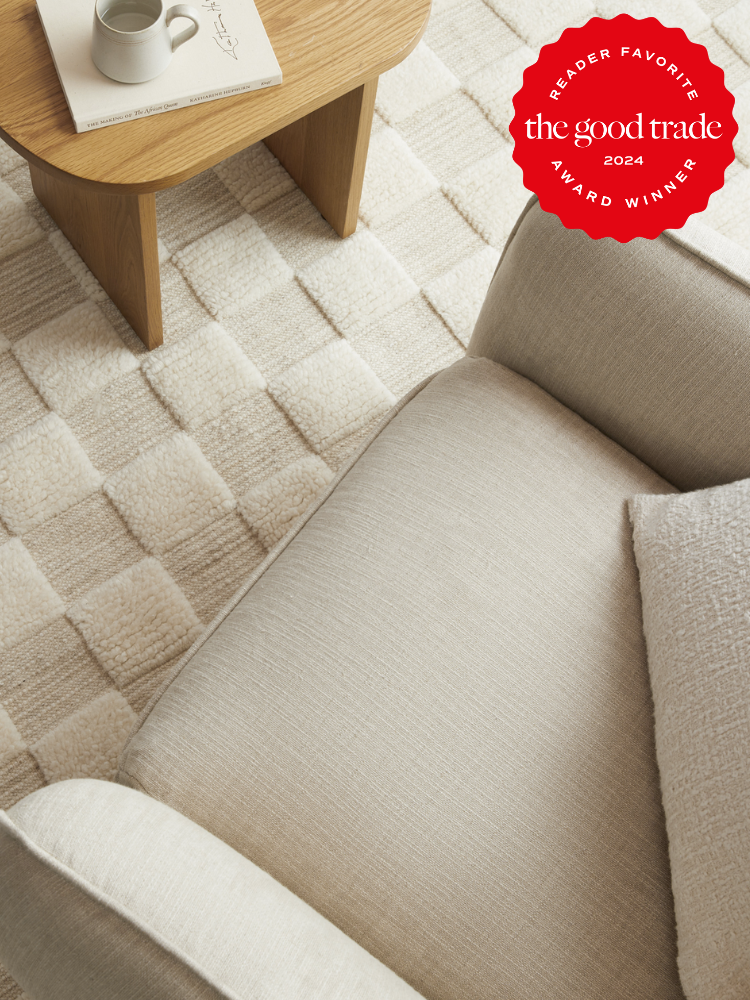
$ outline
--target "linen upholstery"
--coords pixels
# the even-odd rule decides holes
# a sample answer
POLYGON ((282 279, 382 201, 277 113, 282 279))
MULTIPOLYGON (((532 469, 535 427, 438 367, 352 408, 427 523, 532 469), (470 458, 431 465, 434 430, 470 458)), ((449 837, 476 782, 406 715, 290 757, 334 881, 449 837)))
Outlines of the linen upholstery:
POLYGON ((323 504, 189 660, 152 709, 121 758, 120 780, 141 787, 217 834, 321 912, 431 1000, 489 998, 679 998, 668 862, 653 743, 653 723, 626 496, 672 489, 664 480, 532 383, 487 360, 465 359, 434 377, 386 426, 323 504))
POLYGON ((312 909, 231 848, 178 813, 139 792, 108 782, 85 779, 51 785, 29 796, 0 816, 0 957, 17 980, 37 1000, 84 1000, 229 998, 247 1000, 276 997, 286 1000, 420 1000, 411 988, 312 909))
POLYGON ((680 975, 689 1000, 743 1000, 750 990, 750 481, 745 481, 681 496, 637 496, 631 503, 636 558, 640 572, 644 625, 655 708, 657 753, 667 826, 677 924, 680 975))
POLYGON ((696 223, 654 240, 636 239, 623 245, 612 239, 591 240, 583 231, 567 230, 555 215, 544 213, 533 198, 506 246, 468 348, 470 355, 490 357, 534 381, 683 490, 713 486, 750 476, 750 288, 750 254, 696 223))
POLYGON ((746 287, 750 287, 750 253, 742 246, 700 221, 699 217, 691 216, 682 228, 664 231, 665 237, 682 247, 746 287))

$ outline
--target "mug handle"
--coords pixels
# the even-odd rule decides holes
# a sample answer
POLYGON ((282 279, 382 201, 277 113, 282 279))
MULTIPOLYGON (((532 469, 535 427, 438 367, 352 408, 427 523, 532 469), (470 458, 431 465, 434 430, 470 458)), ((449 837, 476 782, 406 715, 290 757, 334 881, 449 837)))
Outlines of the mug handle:
POLYGON ((178 47, 191 38, 198 32, 200 25, 200 16, 197 10, 191 6, 186 4, 177 4, 168 10, 166 16, 166 24, 168 27, 173 19, 179 17, 184 17, 189 19, 193 22, 193 26, 181 32, 172 39, 172 51, 174 52, 178 47))

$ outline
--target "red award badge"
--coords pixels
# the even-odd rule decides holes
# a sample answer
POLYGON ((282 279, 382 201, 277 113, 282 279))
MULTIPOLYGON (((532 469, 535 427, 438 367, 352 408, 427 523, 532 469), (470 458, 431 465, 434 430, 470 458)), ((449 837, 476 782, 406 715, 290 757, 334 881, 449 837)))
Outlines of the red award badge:
POLYGON ((724 85, 724 71, 710 62, 705 46, 690 42, 682 28, 666 28, 654 17, 637 20, 623 13, 610 20, 593 17, 583 28, 567 28, 557 42, 543 46, 535 64, 525 70, 522 89, 513 97, 515 115, 509 129, 515 141, 513 157, 522 168, 525 186, 537 194, 543 210, 557 214, 566 227, 582 229, 593 238, 612 237, 624 243, 638 236, 653 239, 666 229, 682 227, 690 215, 705 209, 710 195, 724 184, 724 171, 734 158, 732 142, 738 130, 732 114, 734 99, 724 85))

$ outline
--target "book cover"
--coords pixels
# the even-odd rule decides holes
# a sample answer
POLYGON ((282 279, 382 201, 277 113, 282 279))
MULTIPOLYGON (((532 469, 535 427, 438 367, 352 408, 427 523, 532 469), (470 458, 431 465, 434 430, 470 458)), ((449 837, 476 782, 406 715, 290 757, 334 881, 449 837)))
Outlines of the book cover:
MULTIPOLYGON (((201 15, 201 26, 196 36, 177 49, 166 71, 153 80, 137 84, 119 83, 108 78, 97 69, 90 56, 95 0, 37 0, 37 9, 76 130, 82 132, 240 93, 281 84, 282 73, 253 0, 192 0, 201 15)), ((173 34, 190 23, 177 18, 172 25, 173 34)))

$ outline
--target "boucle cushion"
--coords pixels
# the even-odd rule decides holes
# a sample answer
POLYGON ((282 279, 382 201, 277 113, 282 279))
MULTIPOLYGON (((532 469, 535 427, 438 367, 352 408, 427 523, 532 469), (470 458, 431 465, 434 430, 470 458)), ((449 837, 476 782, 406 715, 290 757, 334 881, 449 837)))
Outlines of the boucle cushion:
POLYGON ((677 923, 680 974, 688 1000, 738 1000, 750 994, 750 479, 681 496, 637 496, 631 503, 636 557, 640 573, 644 626, 655 709, 657 754, 667 825, 677 923))

